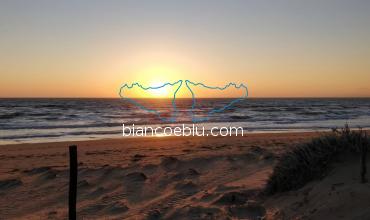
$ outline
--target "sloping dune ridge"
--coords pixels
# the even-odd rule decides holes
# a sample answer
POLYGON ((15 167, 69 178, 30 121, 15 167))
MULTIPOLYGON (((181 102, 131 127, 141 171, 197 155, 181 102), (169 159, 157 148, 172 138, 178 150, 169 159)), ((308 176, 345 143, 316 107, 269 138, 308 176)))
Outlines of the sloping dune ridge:
MULTIPOLYGON (((359 162, 357 157, 346 156, 335 161, 327 175, 319 180, 312 181, 299 189, 267 196, 261 194, 279 156, 294 146, 321 134, 318 133, 283 133, 281 134, 252 134, 242 137, 177 137, 114 139, 74 142, 78 147, 78 194, 77 214, 79 219, 300 219, 370 219, 370 212, 368 208, 370 201, 370 183, 360 183, 359 162)), ((67 219, 68 193, 68 146, 73 143, 61 142, 55 143, 8 145, 0 147, 0 219, 67 219)))

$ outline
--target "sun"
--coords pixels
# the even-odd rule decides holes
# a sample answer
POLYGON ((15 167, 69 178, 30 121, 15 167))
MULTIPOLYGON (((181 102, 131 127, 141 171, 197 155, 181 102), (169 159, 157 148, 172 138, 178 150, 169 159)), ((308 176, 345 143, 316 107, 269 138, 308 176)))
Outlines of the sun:
POLYGON ((151 65, 137 71, 137 75, 140 76, 139 81, 143 86, 148 87, 160 87, 162 88, 155 89, 151 89, 150 92, 143 91, 138 94, 139 96, 147 98, 171 98, 176 88, 173 86, 169 85, 162 87, 163 84, 177 82, 181 77, 179 71, 175 68, 169 66, 161 65, 151 65))
POLYGON ((165 81, 153 80, 155 81, 150 82, 149 85, 151 87, 160 87, 160 88, 151 90, 151 93, 150 93, 153 98, 165 98, 169 97, 171 92, 172 86, 166 86, 162 87, 161 87, 164 84, 167 82, 165 81))

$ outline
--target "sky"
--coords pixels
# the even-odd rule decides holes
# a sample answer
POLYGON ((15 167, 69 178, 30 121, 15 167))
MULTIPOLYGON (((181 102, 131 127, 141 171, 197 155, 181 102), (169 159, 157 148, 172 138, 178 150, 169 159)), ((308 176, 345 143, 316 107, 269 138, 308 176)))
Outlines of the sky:
POLYGON ((126 83, 139 82, 143 85, 150 86, 182 79, 214 86, 222 86, 230 82, 247 84, 250 97, 370 97, 370 1, 362 0, 345 1, 339 0, 270 0, 234 0, 230 1, 208 0, 146 0, 99 1, 89 0, 60 1, 38 0, 0 0, 0 97, 117 97, 120 86, 126 83))

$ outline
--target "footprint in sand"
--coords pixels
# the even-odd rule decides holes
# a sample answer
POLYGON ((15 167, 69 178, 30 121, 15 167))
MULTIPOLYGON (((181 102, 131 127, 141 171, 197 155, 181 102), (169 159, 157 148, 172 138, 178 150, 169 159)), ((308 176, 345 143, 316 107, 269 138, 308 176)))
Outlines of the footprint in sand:
POLYGON ((19 179, 7 179, 5 180, 0 180, 0 190, 7 190, 13 188, 14 188, 23 184, 23 182, 19 179))
POLYGON ((190 168, 188 170, 175 174, 172 178, 172 180, 176 181, 186 179, 191 179, 196 178, 200 176, 200 174, 197 170, 190 168))
POLYGON ((29 174, 30 175, 32 175, 39 174, 50 170, 52 168, 50 167, 37 167, 30 170, 26 170, 22 172, 29 174))
POLYGON ((159 220, 161 218, 161 214, 160 211, 156 210, 152 210, 150 211, 149 211, 147 215, 146 220, 159 220))
POLYGON ((132 157, 131 161, 133 162, 137 162, 140 161, 147 156, 139 154, 136 154, 132 157))
POLYGON ((264 219, 262 218, 266 215, 266 211, 265 208, 261 205, 255 202, 248 202, 247 204, 241 205, 230 206, 228 210, 231 216, 235 217, 239 219, 248 219, 255 220, 264 219))
POLYGON ((145 181, 147 178, 147 177, 144 173, 140 172, 133 172, 131 173, 130 173, 126 175, 126 179, 130 181, 141 182, 145 181))
POLYGON ((50 170, 47 171, 43 173, 39 176, 38 181, 43 181, 52 180, 56 178, 58 173, 60 172, 55 170, 50 169, 50 170))
POLYGON ((171 214, 169 215, 167 219, 226 219, 222 210, 218 208, 211 207, 195 206, 187 205, 183 207, 176 210, 171 214))
POLYGON ((248 199, 248 195, 244 193, 240 192, 229 192, 224 194, 213 203, 213 204, 220 205, 239 205, 244 204, 246 203, 248 199))
POLYGON ((80 189, 84 189, 90 186, 89 182, 86 180, 82 180, 77 183, 77 187, 80 189))
POLYGON ((198 191, 198 186, 191 181, 184 181, 186 182, 182 182, 175 185, 175 189, 181 191, 181 192, 190 193, 194 193, 198 191))
POLYGON ((96 217, 97 215, 101 215, 105 216, 110 215, 114 215, 121 214, 129 210, 129 209, 126 205, 126 204, 120 201, 114 201, 110 203, 101 202, 97 204, 92 204, 87 206, 83 208, 79 214, 79 216, 85 217, 90 216, 92 216, 96 217))
POLYGON ((165 157, 161 159, 161 166, 165 168, 166 169, 174 169, 178 167, 180 161, 175 157, 169 156, 167 157, 165 157))

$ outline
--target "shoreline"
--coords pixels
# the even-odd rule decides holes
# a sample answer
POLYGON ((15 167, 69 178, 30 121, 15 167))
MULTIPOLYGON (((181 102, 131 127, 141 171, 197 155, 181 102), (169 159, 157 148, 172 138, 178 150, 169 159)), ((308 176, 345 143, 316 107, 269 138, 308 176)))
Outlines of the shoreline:
MULTIPOLYGON (((122 131, 111 134, 105 134, 93 136, 85 135, 73 135, 59 136, 53 137, 53 136, 22 138, 16 139, 18 138, 5 138, 0 140, 0 147, 9 145, 32 144, 52 143, 69 142, 91 141, 117 139, 124 139, 151 138, 174 137, 194 138, 199 137, 196 135, 184 135, 186 136, 170 134, 172 135, 148 135, 144 136, 132 135, 128 135, 122 136, 122 131)), ((256 134, 278 134, 301 133, 321 133, 330 132, 334 128, 340 129, 342 127, 337 127, 329 128, 325 127, 303 128, 282 128, 260 129, 246 128, 236 125, 231 125, 227 128, 233 129, 232 128, 240 129, 243 128, 243 133, 238 132, 238 136, 242 135, 245 136, 256 134)), ((198 135, 201 137, 218 137, 222 136, 219 130, 215 130, 216 136, 211 135, 211 130, 203 128, 205 132, 203 135, 198 135)), ((360 129, 368 131, 370 130, 370 127, 353 127, 353 125, 351 129, 356 130, 360 129)), ((222 137, 229 137, 233 138, 235 136, 235 132, 232 132, 222 137)), ((219 128, 216 123, 215 127, 219 128)), ((172 128, 176 128, 176 126, 172 126, 172 128)))
MULTIPOLYGON (((116 137, 111 137, 81 140, 68 140, 40 142, 10 143, 12 144, 0 144, 0 151, 2 148, 13 147, 28 146, 32 147, 36 145, 42 145, 40 146, 49 145, 47 146, 54 145, 58 146, 61 145, 82 144, 83 146, 95 143, 104 143, 108 142, 116 144, 125 144, 125 142, 130 143, 133 141, 144 141, 160 140, 169 141, 175 139, 179 140, 181 139, 183 140, 204 139, 240 139, 246 138, 247 139, 258 137, 265 137, 269 135, 276 136, 288 136, 293 135, 312 136, 317 136, 321 134, 330 132, 330 130, 326 129, 325 130, 309 131, 293 131, 255 132, 249 132, 241 136, 144 136, 140 137, 136 136, 116 137)), ((365 129, 366 131, 370 131, 370 129, 365 129)))
MULTIPOLYGON (((44 144, 48 144, 68 142, 82 142, 91 141, 114 140, 136 139, 149 138, 190 138, 190 139, 194 138, 198 138, 198 136, 177 136, 173 135, 167 136, 124 136, 112 136, 106 135, 110 137, 95 137, 67 138, 63 138, 66 140, 53 140, 53 138, 41 138, 44 140, 40 140, 36 138, 32 141, 24 141, 26 142, 18 141, 2 141, 5 143, 0 143, 0 148, 5 146, 16 145, 23 145, 44 144), (50 140, 46 142, 44 139, 50 140)), ((243 136, 238 135, 237 137, 233 135, 231 136, 206 136, 208 135, 203 136, 199 136, 199 138, 237 138, 249 136, 252 136, 256 134, 279 134, 302 133, 323 133, 330 132, 331 129, 324 128, 315 130, 311 129, 297 129, 281 130, 259 131, 250 131, 246 132, 243 136)), ((370 130, 370 128, 365 128, 362 130, 370 130)), ((355 130, 358 128, 352 128, 355 130)))

